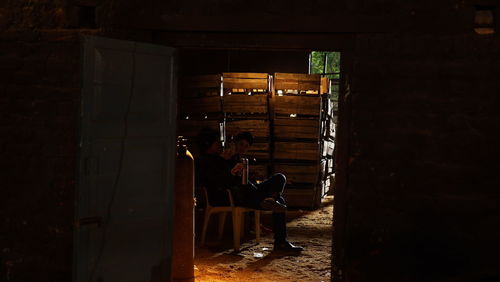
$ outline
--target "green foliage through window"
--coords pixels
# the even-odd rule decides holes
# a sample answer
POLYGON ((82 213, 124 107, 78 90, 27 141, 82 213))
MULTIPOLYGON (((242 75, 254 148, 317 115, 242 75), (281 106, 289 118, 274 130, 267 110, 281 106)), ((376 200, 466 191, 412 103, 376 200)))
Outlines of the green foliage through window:
POLYGON ((321 74, 322 77, 326 77, 330 79, 330 93, 332 99, 337 99, 339 90, 340 68, 340 52, 311 51, 310 58, 309 72, 312 74, 321 74))

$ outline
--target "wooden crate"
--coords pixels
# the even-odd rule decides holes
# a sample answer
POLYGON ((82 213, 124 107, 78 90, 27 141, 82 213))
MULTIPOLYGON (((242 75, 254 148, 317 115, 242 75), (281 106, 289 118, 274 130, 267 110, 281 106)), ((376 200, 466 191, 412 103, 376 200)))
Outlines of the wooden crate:
POLYGON ((335 138, 335 124, 332 119, 333 118, 328 117, 327 118, 324 122, 324 125, 322 134, 324 138, 325 139, 334 140, 335 138))
POLYGON ((283 115, 287 116, 294 115, 303 116, 301 115, 316 116, 320 116, 321 112, 321 96, 296 96, 275 96, 275 113, 278 115, 283 115))
POLYGON ((319 93, 321 86, 321 76, 318 74, 308 74, 286 73, 275 73, 274 78, 274 89, 286 92, 286 90, 296 90, 300 92, 309 91, 308 93, 320 94, 319 93))
POLYGON ((327 180, 322 181, 322 186, 321 184, 322 191, 321 189, 320 197, 325 197, 323 196, 327 195, 330 190, 331 186, 331 182, 330 178, 325 179, 327 180))
POLYGON ((180 105, 179 110, 182 117, 187 116, 200 116, 204 114, 213 113, 222 113, 221 101, 220 96, 210 96, 208 97, 188 98, 180 100, 180 105))
POLYGON ((286 176, 288 184, 298 184, 305 183, 314 184, 318 183, 318 178, 320 174, 320 168, 321 168, 320 164, 313 164, 309 165, 305 164, 275 164, 274 169, 274 173, 282 173, 286 176))
POLYGON ((237 119, 233 120, 226 120, 226 136, 234 136, 243 131, 248 131, 252 134, 254 138, 264 138, 268 139, 270 134, 269 122, 268 120, 254 119, 244 120, 246 119, 237 119))
POLYGON ((291 160, 301 160, 318 161, 320 156, 319 149, 319 144, 316 142, 275 142, 274 159, 291 160))
POLYGON ((268 142, 254 142, 250 147, 245 157, 250 158, 254 158, 258 161, 266 160, 270 159, 270 146, 268 142))
POLYGON ((325 157, 333 157, 334 152, 335 144, 333 141, 327 140, 323 140, 323 149, 322 156, 325 157))
POLYGON ((330 93, 330 82, 329 78, 325 77, 321 77, 321 83, 320 90, 320 94, 330 93))
POLYGON ((180 80, 179 91, 179 97, 186 98, 191 97, 216 96, 220 96, 221 92, 222 81, 222 77, 219 73, 215 75, 208 75, 190 76, 184 77, 180 80))
POLYGON ((321 202, 321 199, 318 200, 317 193, 318 195, 318 190, 315 185, 311 187, 306 189, 286 188, 284 192, 284 197, 286 201, 288 207, 293 208, 304 208, 313 209, 319 207, 319 203, 321 202))
POLYGON ((266 73, 223 73, 223 87, 225 91, 234 92, 268 92, 269 88, 269 75, 266 73))
POLYGON ((335 162, 333 158, 329 158, 331 159, 328 159, 327 164, 327 172, 326 170, 327 175, 330 175, 334 173, 335 162))
POLYGON ((209 128, 217 132, 221 131, 220 130, 220 121, 218 120, 190 120, 192 119, 187 120, 183 119, 185 120, 179 120, 178 123, 178 127, 177 129, 178 135, 186 137, 194 137, 198 136, 198 135, 203 128, 209 128))
POLYGON ((257 94, 253 95, 241 94, 232 94, 230 95, 224 95, 223 100, 223 108, 224 112, 228 113, 237 114, 252 114, 256 113, 263 114, 268 114, 268 98, 267 94, 257 94))
POLYGON ((288 139, 300 138, 305 139, 313 139, 317 140, 320 136, 320 122, 316 119, 309 119, 287 118, 276 118, 274 121, 274 137, 279 140, 288 139))

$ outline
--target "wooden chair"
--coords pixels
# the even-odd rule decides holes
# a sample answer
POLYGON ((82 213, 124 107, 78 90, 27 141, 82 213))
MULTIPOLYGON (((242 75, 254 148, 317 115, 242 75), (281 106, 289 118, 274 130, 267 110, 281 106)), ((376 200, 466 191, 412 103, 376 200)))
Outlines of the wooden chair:
POLYGON ((209 200, 207 191, 205 187, 203 187, 203 191, 205 196, 206 208, 205 206, 204 220, 201 240, 200 245, 203 246, 205 242, 207 229, 209 220, 211 215, 217 213, 219 214, 218 240, 221 240, 224 228, 225 219, 228 212, 232 212, 233 230, 233 246, 235 251, 238 251, 240 247, 240 239, 241 235, 244 225, 244 213, 249 212, 254 212, 255 220, 255 224, 256 242, 259 243, 260 241, 260 210, 256 209, 249 208, 236 206, 230 190, 227 190, 229 198, 230 206, 211 206, 209 200))

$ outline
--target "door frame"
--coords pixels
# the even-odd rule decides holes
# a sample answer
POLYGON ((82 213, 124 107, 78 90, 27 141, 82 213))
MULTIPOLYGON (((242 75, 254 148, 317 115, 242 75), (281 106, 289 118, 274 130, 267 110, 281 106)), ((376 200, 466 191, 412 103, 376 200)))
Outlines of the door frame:
POLYGON ((227 32, 191 32, 169 31, 154 31, 151 36, 154 44, 174 46, 179 49, 194 49, 205 50, 209 49, 228 50, 287 51, 295 50, 308 51, 330 51, 341 52, 341 64, 339 98, 338 121, 335 146, 336 146, 335 166, 334 211, 332 242, 332 260, 331 277, 332 281, 344 281, 345 257, 348 241, 349 232, 348 223, 348 180, 349 166, 352 104, 351 99, 351 75, 354 64, 354 53, 356 34, 352 33, 261 33, 247 32, 243 33, 227 32))

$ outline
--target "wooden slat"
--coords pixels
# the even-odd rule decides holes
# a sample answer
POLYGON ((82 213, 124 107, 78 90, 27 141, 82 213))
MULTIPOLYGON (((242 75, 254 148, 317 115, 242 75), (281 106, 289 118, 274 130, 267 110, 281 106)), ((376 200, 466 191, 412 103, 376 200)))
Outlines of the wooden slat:
POLYGON ((321 87, 321 76, 317 74, 303 74, 281 73, 275 73, 274 78, 274 88, 277 90, 310 90, 319 91, 321 87))
POLYGON ((322 75, 316 74, 311 74, 293 73, 275 73, 274 76, 275 80, 284 80, 288 79, 293 80, 302 80, 307 81, 307 80, 320 82, 321 76, 322 75))
POLYGON ((269 75, 268 73, 241 73, 229 72, 227 73, 223 73, 223 77, 226 78, 256 78, 267 79, 269 75))
POLYGON ((313 208, 315 204, 314 202, 315 198, 316 190, 313 186, 309 189, 291 189, 289 188, 285 189, 284 196, 288 207, 297 208, 313 208))
POLYGON ((332 158, 333 159, 328 159, 327 172, 327 174, 331 175, 334 171, 333 172, 334 166, 334 159, 332 158))
POLYGON ((223 96, 223 106, 224 112, 233 113, 267 113, 268 111, 267 99, 267 95, 255 95, 235 94, 230 95, 223 96))
POLYGON ((278 90, 286 90, 284 89, 293 90, 312 90, 319 91, 320 89, 320 83, 304 81, 300 81, 280 80, 276 80, 275 83, 275 89, 278 90))
POLYGON ((264 160, 268 160, 270 156, 270 152, 269 149, 270 147, 268 142, 254 142, 245 155, 245 157, 258 159, 257 160, 257 161, 264 160))
POLYGON ((319 139, 319 126, 320 124, 318 120, 307 120, 292 118, 294 119, 282 119, 276 118, 274 121, 274 128, 275 138, 280 139, 300 138, 319 139))
POLYGON ((333 156, 334 149, 335 145, 333 141, 325 140, 323 142, 323 154, 322 152, 323 157, 332 156, 333 156))
POLYGON ((203 113, 209 113, 222 112, 220 97, 218 96, 212 96, 208 97, 192 98, 180 99, 180 113, 183 115, 187 115, 194 114, 199 115, 203 113))
POLYGON ((274 167, 274 171, 277 173, 283 173, 287 179, 287 183, 291 184, 296 183, 307 183, 316 184, 318 180, 318 176, 320 175, 320 164, 310 165, 303 165, 281 164, 276 164, 274 167))
POLYGON ((226 89, 240 88, 252 90, 250 89, 268 89, 268 82, 267 78, 265 79, 255 78, 257 79, 251 78, 224 78, 223 84, 223 88, 226 89))
POLYGON ((265 120, 226 120, 226 136, 234 136, 243 131, 248 131, 252 134, 254 138, 268 138, 270 133, 269 121, 265 120))
POLYGON ((288 114, 310 115, 319 116, 321 112, 321 98, 317 96, 312 97, 310 96, 275 96, 275 114, 283 114, 290 115, 288 114))
POLYGON ((329 93, 329 79, 326 77, 322 77, 321 80, 320 94, 329 93))
POLYGON ((275 159, 301 160, 315 160, 313 161, 319 160, 319 146, 316 142, 312 143, 302 142, 275 142, 275 146, 274 155, 275 159))

